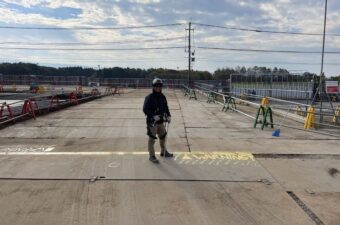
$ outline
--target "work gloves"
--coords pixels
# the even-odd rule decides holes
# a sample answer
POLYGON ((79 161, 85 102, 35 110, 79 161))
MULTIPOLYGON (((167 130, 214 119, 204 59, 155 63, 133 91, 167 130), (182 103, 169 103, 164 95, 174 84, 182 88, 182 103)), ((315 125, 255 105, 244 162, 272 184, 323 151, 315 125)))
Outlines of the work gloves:
MULTIPOLYGON (((161 120, 162 119, 160 115, 157 115, 153 116, 153 118, 155 123, 161 120)), ((171 123, 171 116, 167 116, 169 117, 166 117, 162 120, 167 122, 170 123, 171 123)))
POLYGON ((161 119, 160 115, 156 115, 154 116, 153 117, 154 121, 157 122, 161 120, 161 119))

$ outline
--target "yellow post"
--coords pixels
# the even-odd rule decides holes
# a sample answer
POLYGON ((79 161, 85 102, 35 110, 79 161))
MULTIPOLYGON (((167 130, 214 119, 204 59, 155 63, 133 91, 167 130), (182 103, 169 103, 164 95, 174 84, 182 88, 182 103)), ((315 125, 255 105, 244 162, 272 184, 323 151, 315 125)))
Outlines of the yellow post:
POLYGON ((296 108, 296 114, 302 116, 303 116, 303 112, 301 107, 299 104, 296 108))
POLYGON ((307 111, 307 115, 305 123, 304 128, 305 129, 315 128, 315 108, 311 106, 310 106, 307 111))
POLYGON ((263 107, 268 107, 269 105, 269 97, 266 97, 266 96, 262 99, 261 104, 263 107))
POLYGON ((46 92, 46 90, 44 86, 38 86, 38 88, 37 93, 41 94, 46 92))
POLYGON ((83 92, 82 86, 81 85, 77 85, 79 86, 76 88, 76 93, 82 94, 83 92))
MULTIPOLYGON (((269 97, 265 96, 262 100, 261 102, 261 106, 265 108, 269 106, 269 97)), ((261 114, 262 113, 262 109, 261 107, 259 113, 261 114)))
POLYGON ((247 97, 245 93, 242 93, 240 96, 241 99, 243 100, 247 100, 247 97))
POLYGON ((337 106, 336 110, 335 111, 335 117, 334 115, 333 120, 334 124, 337 124, 338 122, 338 116, 340 116, 340 106, 337 106))

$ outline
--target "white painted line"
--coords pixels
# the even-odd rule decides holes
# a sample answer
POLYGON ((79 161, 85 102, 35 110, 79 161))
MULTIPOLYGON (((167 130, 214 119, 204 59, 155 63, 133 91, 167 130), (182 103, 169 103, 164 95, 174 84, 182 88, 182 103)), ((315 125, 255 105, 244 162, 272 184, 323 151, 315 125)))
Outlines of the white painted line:
POLYGON ((45 148, 45 152, 49 152, 53 150, 55 147, 50 147, 46 149, 45 148))
POLYGON ((120 163, 116 162, 113 162, 109 164, 108 167, 112 168, 116 168, 120 166, 120 163))
POLYGON ((0 155, 147 155, 150 153, 146 152, 0 152, 0 155))

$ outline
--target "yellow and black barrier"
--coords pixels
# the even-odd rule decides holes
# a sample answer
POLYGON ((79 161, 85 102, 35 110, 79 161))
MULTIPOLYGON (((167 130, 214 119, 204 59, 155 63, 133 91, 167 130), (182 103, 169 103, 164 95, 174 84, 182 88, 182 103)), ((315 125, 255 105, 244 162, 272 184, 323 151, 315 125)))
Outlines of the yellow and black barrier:
POLYGON ((335 125, 338 124, 340 115, 340 106, 337 106, 336 111, 335 109, 335 114, 333 118, 333 121, 335 125))
POLYGON ((195 90, 185 86, 183 86, 183 90, 184 96, 189 96, 189 99, 193 99, 197 100, 197 98, 195 90))
POLYGON ((235 99, 231 97, 230 97, 225 98, 224 96, 224 104, 222 110, 223 111, 227 112, 230 109, 237 109, 236 106, 235 99))
POLYGON ((263 130, 265 126, 267 126, 270 124, 271 128, 274 128, 273 121, 272 109, 271 108, 269 105, 269 99, 268 97, 264 97, 261 102, 261 104, 258 110, 256 115, 254 124, 254 128, 256 128, 257 124, 261 123, 261 129, 263 130), (267 122, 267 118, 269 115, 270 123, 268 123, 267 122), (262 120, 259 120, 260 115, 262 115, 262 120))
POLYGON ((215 103, 216 101, 217 96, 216 95, 214 92, 209 92, 207 102, 208 103, 210 104, 211 102, 215 103))
POLYGON ((315 108, 311 106, 310 106, 307 111, 307 116, 305 122, 304 129, 316 128, 315 127, 315 108))

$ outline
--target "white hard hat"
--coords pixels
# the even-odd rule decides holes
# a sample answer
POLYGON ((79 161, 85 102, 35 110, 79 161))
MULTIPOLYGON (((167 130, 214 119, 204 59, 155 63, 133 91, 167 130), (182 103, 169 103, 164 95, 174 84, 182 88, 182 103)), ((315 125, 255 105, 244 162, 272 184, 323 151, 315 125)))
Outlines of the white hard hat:
POLYGON ((163 83, 161 79, 157 78, 155 78, 152 83, 152 86, 163 86, 163 83))

